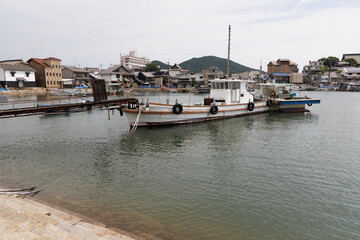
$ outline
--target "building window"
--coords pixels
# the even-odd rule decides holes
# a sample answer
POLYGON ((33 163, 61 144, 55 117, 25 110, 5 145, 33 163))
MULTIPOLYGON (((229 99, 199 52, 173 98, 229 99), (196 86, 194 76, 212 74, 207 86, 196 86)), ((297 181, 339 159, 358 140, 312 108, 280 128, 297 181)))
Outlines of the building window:
POLYGON ((51 80, 50 82, 51 86, 53 84, 51 80))
POLYGON ((46 76, 49 76, 48 72, 47 71, 46 76))
POLYGON ((46 85, 49 85, 49 81, 45 82, 48 84, 46 85))
POLYGON ((16 72, 12 71, 13 72, 10 72, 12 77, 14 77, 16 72))
POLYGON ((26 76, 29 77, 30 76, 30 72, 25 72, 26 76))

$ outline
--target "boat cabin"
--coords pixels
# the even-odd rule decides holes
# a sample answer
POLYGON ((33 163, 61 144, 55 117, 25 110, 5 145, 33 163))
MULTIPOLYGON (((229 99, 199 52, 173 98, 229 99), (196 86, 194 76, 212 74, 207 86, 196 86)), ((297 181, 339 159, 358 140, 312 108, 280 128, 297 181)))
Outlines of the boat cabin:
POLYGON ((223 79, 216 79, 210 81, 211 85, 210 98, 212 99, 218 104, 224 103, 224 104, 247 103, 252 102, 254 101, 253 96, 253 95, 248 92, 247 89, 247 85, 248 81, 241 80, 223 79))

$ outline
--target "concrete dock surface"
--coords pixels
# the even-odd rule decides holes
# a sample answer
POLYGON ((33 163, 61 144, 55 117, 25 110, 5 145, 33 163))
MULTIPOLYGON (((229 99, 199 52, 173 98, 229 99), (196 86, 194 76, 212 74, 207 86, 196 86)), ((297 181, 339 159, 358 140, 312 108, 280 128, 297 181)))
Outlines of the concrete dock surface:
POLYGON ((108 228, 104 224, 97 223, 79 215, 43 204, 29 197, 25 198, 17 198, 16 196, 0 195, 0 239, 5 240, 15 240, 19 239, 34 240, 56 240, 60 239, 65 240, 78 240, 82 239, 91 240, 98 240, 102 239, 111 240, 124 240, 137 239, 130 237, 108 228))

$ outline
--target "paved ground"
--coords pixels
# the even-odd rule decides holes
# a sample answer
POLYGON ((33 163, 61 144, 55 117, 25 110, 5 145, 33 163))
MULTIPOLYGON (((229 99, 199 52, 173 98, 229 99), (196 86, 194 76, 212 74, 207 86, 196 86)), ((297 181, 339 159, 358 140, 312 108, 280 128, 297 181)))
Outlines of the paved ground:
POLYGON ((0 195, 0 239, 5 240, 14 240, 18 239, 35 240, 59 240, 76 240, 80 239, 93 240, 107 239, 108 240, 127 240, 134 239, 107 228, 103 225, 97 223, 95 224, 87 222, 82 217, 56 209, 33 200, 29 197, 24 199, 11 196, 0 195))

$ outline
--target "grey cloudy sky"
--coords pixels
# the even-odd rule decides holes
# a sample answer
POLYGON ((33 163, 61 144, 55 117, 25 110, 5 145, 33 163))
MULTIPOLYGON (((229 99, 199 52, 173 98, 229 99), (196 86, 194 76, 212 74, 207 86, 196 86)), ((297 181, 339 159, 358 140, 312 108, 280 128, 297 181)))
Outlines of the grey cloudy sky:
POLYGON ((232 25, 231 56, 232 60, 250 67, 259 68, 261 58, 264 71, 268 62, 280 58, 289 58, 303 67, 310 60, 316 60, 325 56, 336 56, 340 58, 343 53, 360 53, 360 32, 358 27, 360 18, 360 0, 344 0, 340 1, 328 0, 226 0, 219 1, 207 0, 184 0, 180 1, 166 0, 137 1, 107 0, 64 0, 60 1, 40 0, 0 0, 0 60, 19 58, 26 60, 32 57, 43 58, 53 56, 61 59, 63 64, 99 67, 101 63, 103 68, 119 63, 120 53, 127 53, 131 50, 136 50, 138 55, 165 62, 179 63, 193 57, 212 55, 227 58, 227 43, 228 25, 232 25))

